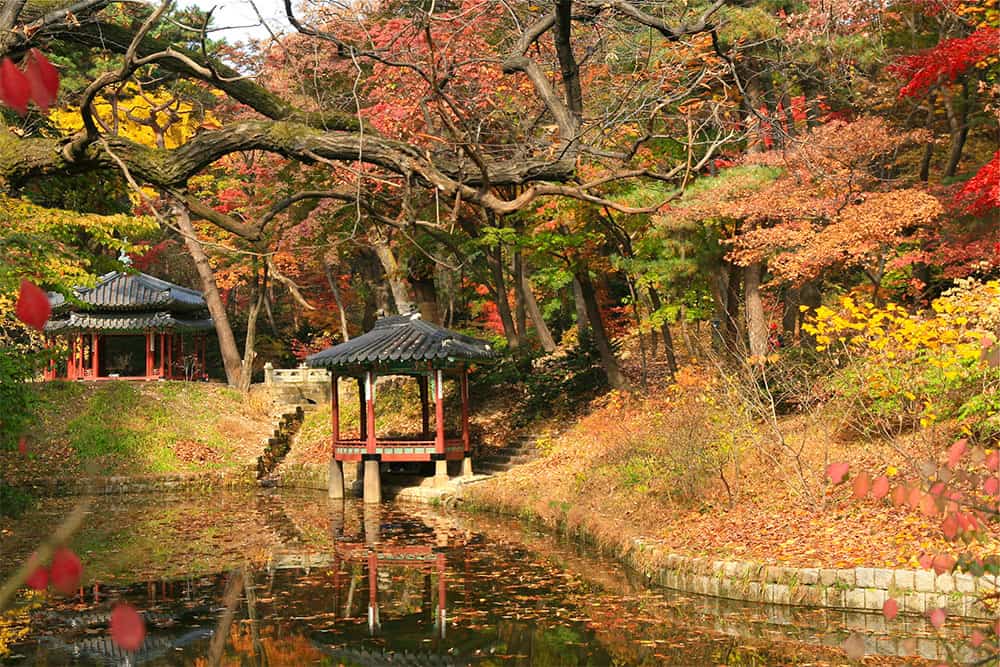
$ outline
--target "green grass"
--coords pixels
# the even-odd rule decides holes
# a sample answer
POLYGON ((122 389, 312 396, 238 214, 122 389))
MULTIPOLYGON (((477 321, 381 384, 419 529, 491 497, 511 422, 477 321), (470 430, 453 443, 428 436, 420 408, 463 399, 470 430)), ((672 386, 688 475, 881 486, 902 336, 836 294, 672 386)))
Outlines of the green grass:
POLYGON ((70 450, 81 468, 100 474, 164 473, 213 470, 248 462, 248 454, 259 446, 270 420, 266 415, 249 414, 240 393, 218 385, 178 382, 137 383, 131 382, 107 382, 95 384, 52 382, 37 386, 39 412, 34 436, 43 450, 46 446, 70 450), (178 459, 177 448, 211 453, 202 461, 178 459), (235 419, 237 433, 233 433, 235 419))

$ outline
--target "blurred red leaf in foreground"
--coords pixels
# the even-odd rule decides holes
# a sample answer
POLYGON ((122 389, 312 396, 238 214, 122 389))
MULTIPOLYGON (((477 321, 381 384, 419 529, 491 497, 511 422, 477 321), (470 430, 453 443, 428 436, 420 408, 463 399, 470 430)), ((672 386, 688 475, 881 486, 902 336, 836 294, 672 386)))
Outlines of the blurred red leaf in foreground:
POLYGON ((142 645, 146 633, 144 620, 137 610, 129 604, 119 603, 112 611, 110 621, 110 630, 112 641, 121 648, 128 651, 135 651, 142 645))
POLYGON ((42 330, 51 313, 51 306, 47 294, 39 287, 27 280, 22 280, 19 295, 16 306, 16 316, 24 323, 38 330, 42 330))

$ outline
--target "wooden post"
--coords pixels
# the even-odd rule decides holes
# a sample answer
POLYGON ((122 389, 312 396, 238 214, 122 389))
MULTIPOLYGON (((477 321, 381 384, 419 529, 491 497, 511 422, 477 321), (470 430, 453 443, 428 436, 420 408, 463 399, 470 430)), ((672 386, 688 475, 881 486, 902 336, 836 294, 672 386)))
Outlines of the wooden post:
POLYGON ((159 344, 160 348, 159 353, 159 374, 160 378, 163 378, 165 374, 165 366, 167 347, 165 343, 166 334, 161 332, 159 335, 159 344))
POLYGON ((439 628, 440 636, 444 640, 446 631, 446 589, 445 566, 445 554, 438 552, 436 560, 438 579, 438 610, 436 624, 439 628))
POLYGON ((461 420, 462 436, 464 455, 462 463, 462 475, 466 477, 473 475, 471 459, 471 443, 469 423, 469 392, 467 368, 463 367, 461 370, 460 383, 460 388, 462 408, 461 420))
POLYGON ((155 348, 155 335, 151 332, 146 332, 146 373, 145 375, 146 379, 151 379, 153 375, 154 363, 153 353, 155 348))
POLYGON ((341 500, 344 496, 344 479, 342 462, 337 459, 337 444, 340 439, 339 424, 339 402, 338 377, 336 373, 332 373, 331 388, 331 421, 332 431, 331 454, 329 472, 328 497, 341 500))
POLYGON ((429 420, 430 416, 429 412, 428 379, 427 375, 418 375, 418 381, 421 405, 422 427, 422 434, 421 438, 425 440, 429 437, 429 420))
POLYGON ((377 558, 376 554, 373 550, 369 552, 368 565, 369 591, 368 622, 370 634, 374 635, 380 625, 377 601, 377 558))
POLYGON ((365 384, 364 376, 362 376, 357 378, 358 385, 359 405, 359 438, 362 442, 367 440, 367 426, 366 407, 365 384))
POLYGON ((339 376, 334 372, 331 379, 331 413, 332 441, 334 452, 337 444, 340 439, 339 397, 339 376))
POLYGON ((71 380, 75 379, 75 336, 69 339, 69 354, 67 360, 67 379, 71 380))
POLYGON ((367 435, 366 442, 366 449, 368 454, 376 454, 376 448, 375 418, 376 374, 372 371, 367 371, 365 375, 365 391, 367 435))
POLYGON ((376 374, 372 371, 365 371, 363 400, 364 404, 366 453, 363 458, 364 462, 363 503, 381 503, 380 462, 376 450, 375 411, 376 387, 375 388, 376 374))
POLYGON ((92 376, 95 380, 99 375, 99 368, 98 345, 98 337, 96 333, 91 333, 91 366, 92 376))
POLYGON ((446 483, 448 479, 446 454, 445 449, 445 431, 443 397, 443 371, 437 368, 434 372, 434 389, 436 424, 435 451, 435 484, 440 486, 446 483))

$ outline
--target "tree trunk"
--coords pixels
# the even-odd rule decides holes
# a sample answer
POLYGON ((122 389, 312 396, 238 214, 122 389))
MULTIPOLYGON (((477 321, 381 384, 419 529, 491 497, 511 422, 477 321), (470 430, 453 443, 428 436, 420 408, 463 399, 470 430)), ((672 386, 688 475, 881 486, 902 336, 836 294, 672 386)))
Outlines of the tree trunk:
POLYGON ((333 297, 339 312, 340 328, 343 341, 350 340, 346 315, 339 287, 330 265, 325 258, 321 259, 325 275, 333 297))
POLYGON ((408 286, 398 262, 387 240, 375 237, 370 243, 382 266, 386 280, 391 290, 397 313, 404 314, 411 312, 413 304, 410 298, 408 286))
POLYGON ((513 283, 515 298, 515 321, 519 347, 523 348, 527 348, 527 321, 526 298, 524 292, 524 278, 523 259, 520 249, 515 249, 513 253, 513 283))
POLYGON ((265 266, 263 274, 263 281, 259 281, 257 277, 256 265, 254 266, 255 286, 251 293, 252 303, 248 314, 246 335, 244 345, 244 353, 241 365, 240 381, 237 387, 240 391, 248 392, 252 381, 253 365, 257 355, 255 351, 256 327, 258 316, 263 305, 267 283, 267 271, 265 266))
POLYGON ((214 324, 228 385, 232 387, 240 386, 242 373, 241 356, 236 343, 225 307, 219 291, 209 259, 196 235, 188 210, 182 205, 175 203, 172 207, 173 214, 184 239, 185 245, 193 260, 201 282, 203 295, 214 324))
POLYGON ((944 177, 953 177, 961 160, 968 133, 969 125, 968 121, 969 93, 968 81, 963 83, 961 100, 962 104, 961 109, 956 112, 951 94, 944 94, 944 104, 949 125, 951 140, 951 144, 948 162, 944 171, 944 177))
POLYGON ((586 270, 581 270, 575 273, 575 279, 580 288, 580 293, 590 325, 590 330, 599 353, 609 384, 613 389, 624 390, 629 388, 628 382, 621 370, 618 361, 615 356, 608 336, 602 320, 594 286, 586 270))
POLYGON ((744 268, 744 279, 745 303, 750 357, 766 357, 768 350, 768 330, 761 295, 761 282, 763 271, 763 265, 758 261, 744 268))
POLYGON ((580 283, 574 275, 572 283, 574 302, 576 314, 576 323, 579 340, 583 340, 589 327, 589 323, 586 306, 580 283))
POLYGON ((790 285, 785 287, 782 293, 783 314, 782 315, 782 329, 787 341, 792 341, 795 335, 799 312, 799 289, 790 285))
POLYGON ((810 348, 815 347, 815 338, 801 327, 807 316, 811 316, 822 303, 822 297, 817 280, 804 283, 799 289, 801 305, 808 307, 805 311, 800 311, 799 320, 799 328, 801 332, 800 339, 800 344, 810 348))
POLYGON ((495 293, 495 300, 508 345, 511 350, 518 350, 519 342, 508 300, 507 291, 503 270, 502 253, 502 248, 499 244, 488 249, 487 254, 487 260, 493 280, 495 293))
POLYGON ((522 263, 522 293, 528 314, 536 330, 541 346, 545 352, 550 353, 556 349, 556 344, 549 329, 544 320, 538 304, 532 290, 529 275, 529 268, 526 263, 522 263))
POLYGON ((730 263, 726 263, 726 272, 723 304, 721 334, 722 340, 727 353, 734 357, 739 357, 739 316, 741 273, 738 267, 730 263))
MULTIPOLYGON (((660 329, 663 340, 664 352, 668 365, 671 376, 675 375, 678 370, 674 345, 668 323, 665 319, 660 329)), ((662 309, 662 303, 657 290, 651 286, 647 288, 649 297, 654 312, 662 309)))

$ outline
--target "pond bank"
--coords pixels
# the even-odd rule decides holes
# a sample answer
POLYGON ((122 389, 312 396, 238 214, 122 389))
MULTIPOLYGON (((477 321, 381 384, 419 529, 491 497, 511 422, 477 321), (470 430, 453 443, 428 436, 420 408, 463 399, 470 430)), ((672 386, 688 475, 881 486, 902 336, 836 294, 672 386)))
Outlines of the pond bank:
POLYGON ((869 619, 859 621, 863 625, 884 623, 881 609, 888 598, 896 599, 901 615, 924 615, 933 609, 945 608, 949 616, 975 620, 996 620, 996 611, 983 603, 983 597, 996 593, 999 582, 997 577, 976 577, 963 573, 936 575, 933 570, 862 567, 846 568, 791 567, 770 565, 752 561, 720 560, 687 556, 670 552, 622 527, 614 532, 588 514, 571 512, 554 501, 549 504, 552 512, 542 515, 532 510, 527 501, 519 502, 510 498, 501 503, 484 486, 464 494, 461 507, 465 510, 521 518, 592 546, 643 575, 648 581, 679 591, 753 603, 821 608, 850 613, 865 612, 869 619))

